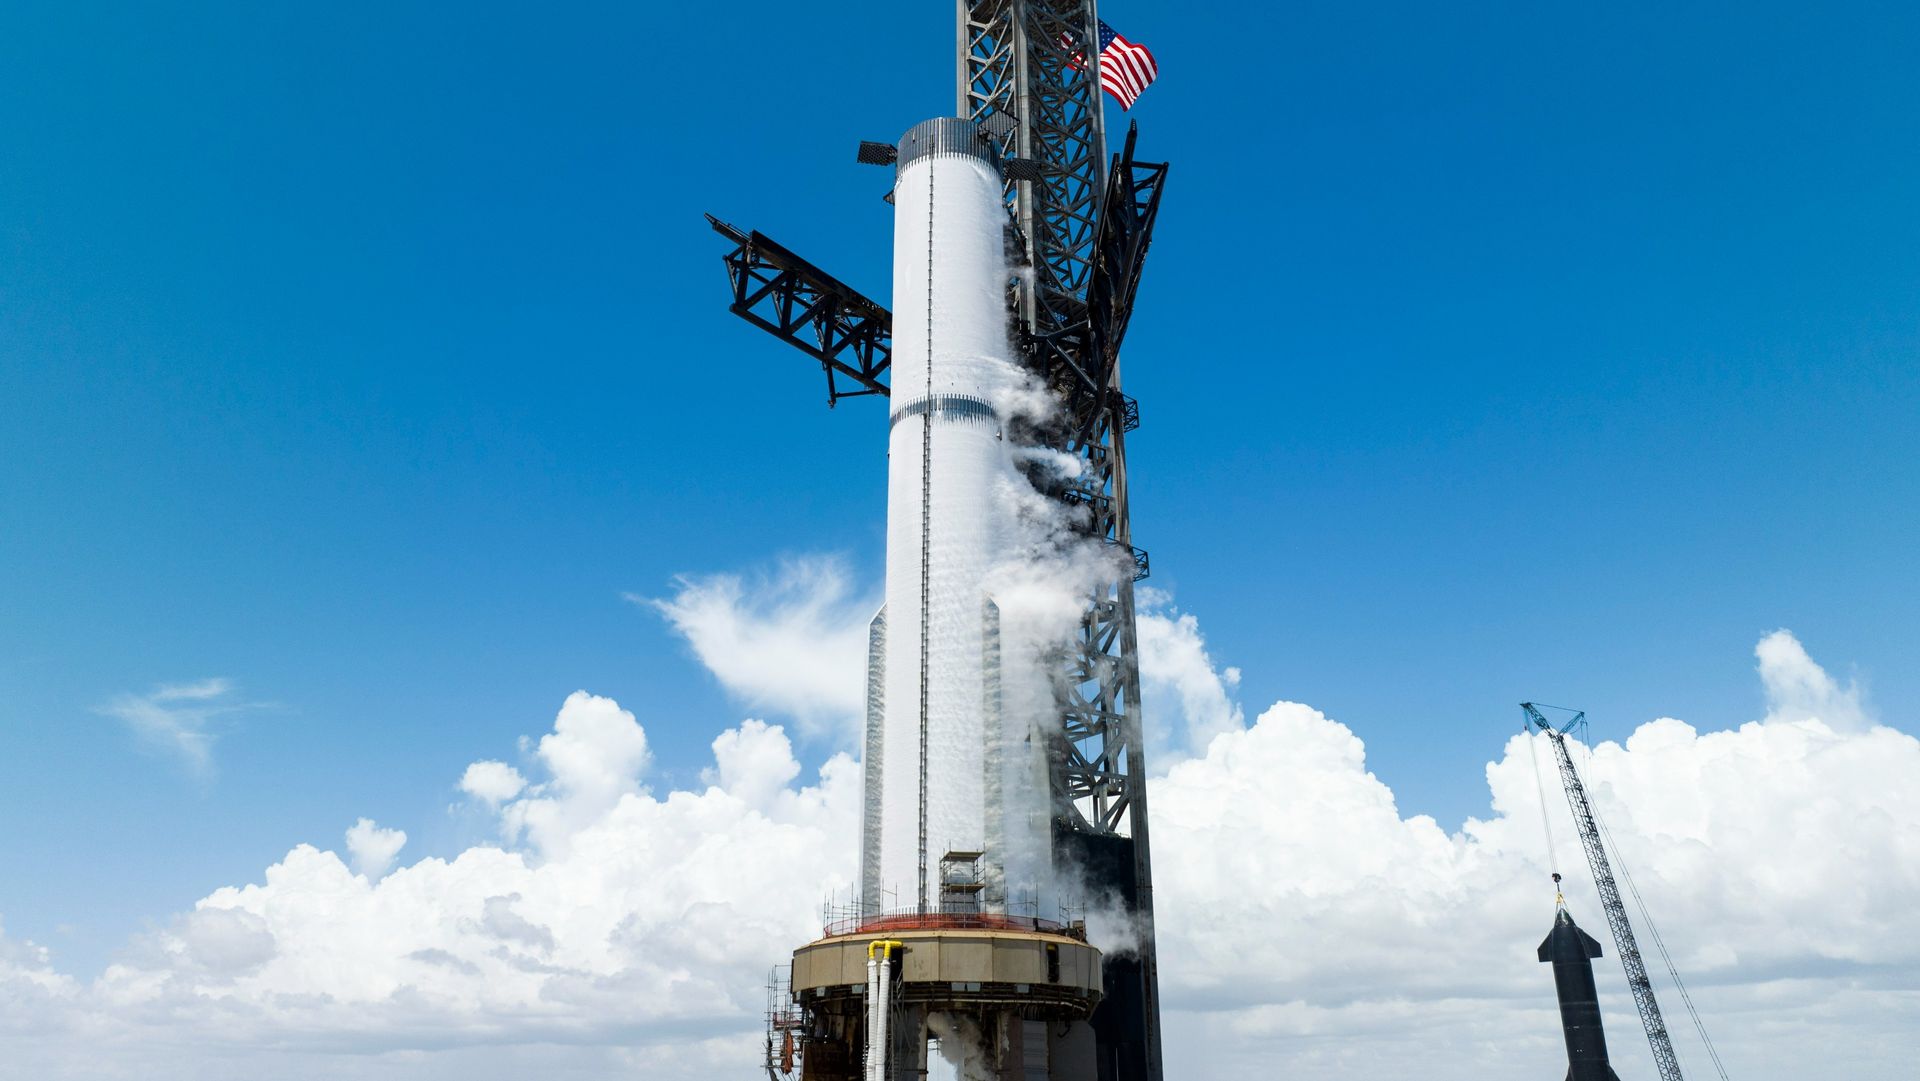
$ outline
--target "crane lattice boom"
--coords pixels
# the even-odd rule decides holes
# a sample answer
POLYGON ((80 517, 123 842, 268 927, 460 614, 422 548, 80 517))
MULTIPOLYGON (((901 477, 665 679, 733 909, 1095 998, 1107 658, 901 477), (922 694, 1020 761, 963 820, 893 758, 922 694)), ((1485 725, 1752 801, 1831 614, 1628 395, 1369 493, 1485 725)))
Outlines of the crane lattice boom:
POLYGON ((1598 826, 1584 786, 1575 770, 1563 731, 1552 726, 1532 703, 1521 704, 1530 724, 1546 734, 1552 742, 1572 814, 1621 960, 1662 1081, 1683 1081, 1683 1076, 1620 893, 1605 852, 1598 826))

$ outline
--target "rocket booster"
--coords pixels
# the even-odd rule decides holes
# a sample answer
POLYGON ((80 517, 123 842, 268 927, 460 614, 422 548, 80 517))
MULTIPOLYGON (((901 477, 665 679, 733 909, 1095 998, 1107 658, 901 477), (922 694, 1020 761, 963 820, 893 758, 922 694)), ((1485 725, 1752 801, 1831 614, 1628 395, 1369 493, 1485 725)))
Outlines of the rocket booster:
POLYGON ((1578 927, 1564 908, 1558 911, 1553 929, 1536 951, 1539 962, 1552 964, 1569 1063, 1567 1081, 1620 1081, 1610 1066, 1597 997, 1592 960, 1603 956, 1600 944, 1578 927))
POLYGON ((1003 899, 1008 852, 1033 849, 1034 838, 1011 844, 1007 823, 1031 832, 1037 815, 1011 809, 1033 785, 1008 756, 999 698, 999 614, 986 586, 990 570, 1005 559, 1008 537, 1002 486, 1018 482, 1000 413, 1014 369, 1009 310, 1002 167, 995 146, 976 123, 958 118, 937 118, 911 128, 898 145, 894 194, 895 218, 885 606, 873 625, 870 648, 861 891, 863 906, 941 908, 938 862, 948 852, 984 853, 985 904, 1003 899))

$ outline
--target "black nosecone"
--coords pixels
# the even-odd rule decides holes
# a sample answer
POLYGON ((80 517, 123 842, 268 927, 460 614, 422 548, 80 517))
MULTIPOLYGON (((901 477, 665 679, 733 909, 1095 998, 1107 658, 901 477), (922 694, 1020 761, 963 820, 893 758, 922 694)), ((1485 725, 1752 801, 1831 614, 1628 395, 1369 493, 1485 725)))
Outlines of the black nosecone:
POLYGON ((1597 998, 1592 960, 1603 956, 1600 944, 1576 925, 1563 908, 1558 912, 1553 929, 1539 947, 1537 955, 1540 962, 1552 964, 1569 1062, 1567 1081, 1619 1081, 1610 1066, 1597 998))

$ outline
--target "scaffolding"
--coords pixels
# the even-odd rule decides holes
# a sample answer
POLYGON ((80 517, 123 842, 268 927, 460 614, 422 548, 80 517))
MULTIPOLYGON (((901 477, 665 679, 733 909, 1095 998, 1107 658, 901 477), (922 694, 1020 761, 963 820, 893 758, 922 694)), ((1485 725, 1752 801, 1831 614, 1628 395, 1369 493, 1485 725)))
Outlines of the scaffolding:
POLYGON ((794 1003, 791 991, 791 965, 780 965, 770 970, 767 983, 765 1066, 770 1081, 792 1081, 800 1076, 804 1055, 806 1019, 803 1010, 794 1003))

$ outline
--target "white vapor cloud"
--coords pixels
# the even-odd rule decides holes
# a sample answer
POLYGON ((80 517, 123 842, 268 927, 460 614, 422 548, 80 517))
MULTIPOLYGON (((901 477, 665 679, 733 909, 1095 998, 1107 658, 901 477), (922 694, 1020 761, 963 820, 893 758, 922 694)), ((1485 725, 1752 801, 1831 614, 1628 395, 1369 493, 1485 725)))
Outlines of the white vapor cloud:
POLYGON ((378 879, 390 868, 407 839, 406 832, 397 829, 381 828, 371 819, 363 817, 345 832, 346 845, 355 872, 371 879, 378 879))
MULTIPOLYGON (((223 887, 137 942, 95 981, 62 974, 43 948, 0 935, 0 1060, 35 1078, 462 1078, 632 1076, 685 1081, 754 1071, 766 970, 819 931, 819 903, 853 881, 860 770, 844 754, 806 771, 782 727, 751 719, 719 734, 700 786, 656 792, 642 723, 612 700, 580 692, 566 698, 523 775, 495 759, 478 759, 457 781, 493 817, 502 842, 361 875, 336 853, 298 844, 251 884, 223 887)), ((1151 777, 1158 933, 1170 1076, 1226 1081, 1284 1076, 1529 1081, 1565 1073, 1550 976, 1532 957, 1553 916, 1549 868, 1566 873, 1572 913, 1604 943, 1608 937, 1547 758, 1542 763, 1559 852, 1545 852, 1534 760, 1541 738, 1515 734, 1487 767, 1488 811, 1452 831, 1426 816, 1404 816, 1353 730, 1304 704, 1279 702, 1245 723, 1222 672, 1215 695, 1199 624, 1167 610, 1155 634, 1178 644, 1154 679, 1185 705, 1194 752, 1151 777)), ((1920 1052, 1920 941, 1905 933, 1906 907, 1920 892, 1920 740, 1834 708, 1849 700, 1788 634, 1761 643, 1765 719, 1709 734, 1668 718, 1576 753, 1593 797, 1736 1077, 1749 1081, 1817 1076, 1896 1077, 1920 1052)), ((1611 943, 1597 971, 1619 1073, 1652 1075, 1611 943)), ((1676 1000, 1655 973, 1684 1059, 1699 1061, 1676 1000)))
POLYGON ((831 733, 850 743, 863 713, 868 625, 880 606, 878 595, 855 594, 846 566, 837 559, 815 557, 786 560, 771 577, 752 582, 735 575, 684 576, 676 580, 672 597, 658 599, 629 595, 628 599, 660 612, 729 693, 751 706, 791 717, 809 734, 831 733))
POLYGON ((236 700, 234 682, 221 676, 188 683, 161 685, 144 694, 121 693, 96 709, 98 713, 118 719, 146 746, 179 759, 194 775, 205 778, 213 772, 212 750, 217 735, 211 724, 216 717, 251 708, 256 704, 236 700))

